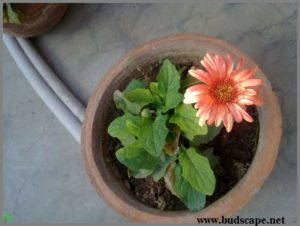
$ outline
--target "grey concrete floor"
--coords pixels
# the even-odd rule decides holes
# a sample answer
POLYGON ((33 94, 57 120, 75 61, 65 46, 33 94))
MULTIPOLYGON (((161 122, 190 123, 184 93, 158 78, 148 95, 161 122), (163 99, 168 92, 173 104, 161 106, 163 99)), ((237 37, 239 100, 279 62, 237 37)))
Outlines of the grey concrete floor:
MULTIPOLYGON (((193 32, 219 37, 237 46, 256 61, 270 80, 278 96, 283 114, 283 133, 281 149, 274 170, 264 185, 248 205, 237 214, 244 217, 285 217, 287 222, 295 222, 297 218, 296 209, 296 164, 296 107, 296 4, 286 4, 208 4, 98 4, 72 5, 59 25, 50 32, 32 40, 43 56, 60 77, 82 102, 86 104, 92 92, 102 75, 127 51, 138 44, 156 37, 174 33, 193 32)), ((127 222, 124 218, 113 212, 97 195, 90 183, 85 171, 79 145, 63 127, 36 94, 24 78, 6 49, 3 54, 4 76, 4 172, 4 211, 14 214, 13 222, 32 223, 98 223, 127 222)))

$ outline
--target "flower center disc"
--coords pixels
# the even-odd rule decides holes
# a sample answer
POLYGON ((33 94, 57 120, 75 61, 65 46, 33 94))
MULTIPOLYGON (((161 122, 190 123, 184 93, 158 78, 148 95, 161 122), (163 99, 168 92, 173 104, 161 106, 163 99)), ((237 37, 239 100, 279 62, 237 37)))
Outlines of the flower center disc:
POLYGON ((236 95, 236 88, 234 85, 233 81, 230 79, 223 79, 225 80, 220 80, 215 82, 212 86, 211 91, 210 89, 210 94, 212 98, 219 102, 226 103, 230 102, 234 100, 236 95))

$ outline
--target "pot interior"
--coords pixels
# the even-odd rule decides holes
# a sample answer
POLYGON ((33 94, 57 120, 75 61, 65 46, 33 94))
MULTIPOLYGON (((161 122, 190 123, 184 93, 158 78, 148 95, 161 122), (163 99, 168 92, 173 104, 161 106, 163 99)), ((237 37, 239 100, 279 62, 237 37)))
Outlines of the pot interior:
POLYGON ((175 63, 184 63, 191 60, 195 65, 199 65, 199 61, 208 52, 226 55, 227 53, 231 54, 235 63, 242 55, 246 60, 246 67, 252 68, 256 65, 252 59, 233 46, 221 40, 212 37, 195 34, 184 34, 165 37, 150 41, 131 51, 110 69, 98 85, 88 104, 82 136, 82 143, 87 170, 92 182, 98 193, 108 204, 121 214, 134 221, 151 223, 155 222, 166 223, 195 223, 195 217, 212 217, 231 216, 244 206, 260 188, 274 166, 278 151, 281 135, 282 117, 278 101, 270 83, 261 70, 257 71, 257 77, 263 79, 262 94, 265 103, 262 108, 258 108, 259 118, 259 137, 255 155, 246 173, 234 187, 222 197, 199 212, 181 211, 162 211, 147 206, 137 200, 133 194, 125 185, 118 169, 114 163, 109 148, 110 138, 107 132, 107 128, 114 116, 113 92, 117 89, 123 90, 131 79, 142 76, 136 71, 137 67, 155 63, 165 58, 169 58, 175 63))
MULTIPOLYGON (((134 206, 138 206, 146 211, 158 211, 162 213, 160 210, 149 207, 137 200, 136 196, 127 188, 124 182, 124 176, 120 174, 119 168, 116 165, 109 147, 111 144, 110 140, 111 138, 107 132, 107 129, 110 123, 116 116, 116 110, 113 98, 113 92, 118 89, 123 90, 132 79, 137 79, 145 76, 141 72, 145 72, 150 65, 156 65, 164 59, 167 58, 171 60, 174 64, 180 65, 191 64, 200 67, 200 61, 208 50, 198 49, 188 49, 183 48, 177 49, 169 49, 168 50, 156 49, 160 51, 155 51, 150 55, 143 55, 137 58, 129 58, 124 65, 121 65, 121 68, 113 79, 109 84, 106 90, 103 91, 103 94, 97 109, 96 116, 92 134, 93 134, 93 145, 95 147, 93 154, 98 169, 104 179, 111 190, 115 192, 120 198, 134 206)), ((217 52, 213 50, 210 50, 210 52, 217 52)), ((220 54, 220 50, 216 53, 220 54)))

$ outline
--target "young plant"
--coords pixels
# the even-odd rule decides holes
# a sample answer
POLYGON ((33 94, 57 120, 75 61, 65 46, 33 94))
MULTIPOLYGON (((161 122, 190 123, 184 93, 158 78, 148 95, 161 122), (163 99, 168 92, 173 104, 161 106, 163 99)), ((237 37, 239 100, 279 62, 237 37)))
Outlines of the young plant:
POLYGON ((4 23, 8 23, 21 24, 20 12, 16 12, 13 8, 13 4, 8 3, 4 3, 6 4, 3 4, 3 21, 4 23))
POLYGON ((176 196, 192 211, 200 210, 205 206, 206 198, 214 193, 216 180, 213 170, 215 163, 211 150, 199 150, 199 145, 207 143, 215 138, 221 130, 223 122, 228 132, 232 129, 233 120, 240 122, 243 118, 249 122, 251 117, 245 110, 244 104, 254 104, 258 102, 257 92, 248 86, 258 85, 258 80, 248 80, 255 72, 251 70, 242 70, 243 64, 241 60, 237 68, 233 71, 233 63, 230 57, 226 62, 222 56, 212 56, 207 54, 202 62, 207 71, 196 69, 189 70, 189 74, 198 79, 197 85, 192 86, 186 90, 190 83, 181 74, 169 59, 165 59, 154 82, 147 82, 143 80, 132 80, 123 92, 116 90, 113 97, 117 108, 123 111, 123 115, 112 121, 108 128, 108 132, 111 136, 119 139, 123 146, 116 151, 116 156, 119 161, 128 168, 130 175, 136 178, 144 178, 150 176, 156 181, 163 179, 168 189, 176 196), (193 108, 192 103, 196 103, 193 108))

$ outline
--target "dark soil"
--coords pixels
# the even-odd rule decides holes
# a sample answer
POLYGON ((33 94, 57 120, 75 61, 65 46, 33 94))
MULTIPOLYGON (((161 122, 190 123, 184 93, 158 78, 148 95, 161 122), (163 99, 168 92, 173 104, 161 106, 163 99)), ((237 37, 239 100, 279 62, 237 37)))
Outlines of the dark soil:
POLYGON ((226 132, 225 128, 223 128, 219 135, 209 144, 206 146, 212 146, 214 149, 214 155, 220 156, 220 163, 214 170, 216 177, 217 184, 216 189, 213 195, 207 197, 207 205, 218 199, 230 190, 241 179, 248 169, 254 156, 257 146, 259 132, 259 128, 258 113, 256 107, 252 106, 247 108, 247 112, 254 118, 254 122, 250 123, 243 121, 240 123, 235 123, 231 132, 229 133, 226 132))
MULTIPOLYGON (((257 147, 259 128, 258 113, 256 107, 251 106, 247 108, 247 112, 253 117, 254 122, 250 123, 243 121, 240 123, 235 123, 231 132, 227 133, 224 127, 220 133, 212 142, 200 146, 198 150, 204 150, 211 147, 215 148, 213 154, 220 157, 219 165, 214 168, 217 183, 215 191, 212 196, 207 196, 206 206, 210 205, 213 202, 221 197, 234 187, 247 171, 251 163, 257 147)), ((113 161, 117 166, 121 174, 124 178, 124 184, 136 197, 140 201, 149 206, 163 210, 182 210, 187 209, 184 204, 165 187, 164 179, 156 182, 150 177, 139 179, 133 177, 129 177, 128 172, 126 167, 119 163, 115 156, 116 150, 122 146, 117 139, 111 139, 110 146, 110 150, 112 154, 113 161)), ((136 69, 139 73, 143 72, 141 77, 151 80, 151 74, 157 74, 158 70, 158 64, 155 64, 155 66, 151 68, 136 69)), ((114 118, 121 114, 116 110, 114 118)), ((189 68, 191 64, 185 64, 186 68, 189 68)), ((183 65, 179 65, 180 69, 183 65)), ((187 69, 183 71, 185 73, 187 69)))
POLYGON ((139 200, 148 205, 152 207, 157 208, 163 210, 182 210, 186 209, 185 205, 165 187, 165 184, 163 179, 162 179, 157 182, 156 182, 150 177, 145 178, 141 179, 136 179, 132 177, 130 177, 130 182, 132 189, 131 189, 139 200))

